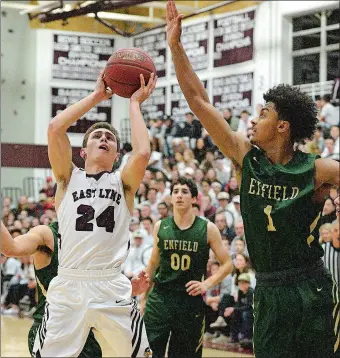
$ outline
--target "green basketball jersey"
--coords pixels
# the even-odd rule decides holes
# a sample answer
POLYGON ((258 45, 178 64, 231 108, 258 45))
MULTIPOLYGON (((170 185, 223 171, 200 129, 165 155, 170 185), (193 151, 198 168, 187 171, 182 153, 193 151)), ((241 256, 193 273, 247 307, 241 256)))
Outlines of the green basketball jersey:
POLYGON ((271 272, 304 266, 315 263, 323 255, 323 251, 318 241, 318 222, 322 205, 313 202, 312 197, 314 193, 315 155, 304 153, 300 151, 296 151, 292 160, 285 165, 273 164, 267 159, 263 151, 254 146, 246 155, 243 161, 241 191, 241 211, 244 222, 246 241, 253 267, 259 272, 271 272))
POLYGON ((196 217, 192 226, 185 230, 180 230, 176 224, 173 217, 169 217, 162 220, 160 226, 158 234, 159 240, 158 245, 160 252, 160 263, 154 278, 155 283, 161 288, 166 288, 177 291, 186 291, 186 283, 192 280, 201 281, 205 277, 207 263, 209 256, 209 247, 207 233, 207 226, 208 222, 202 218, 196 217))
POLYGON ((39 270, 35 269, 35 274, 37 283, 38 299, 38 303, 36 307, 36 310, 33 316, 34 321, 41 323, 44 313, 46 298, 47 291, 50 283, 53 278, 57 276, 58 268, 58 222, 51 223, 49 226, 53 233, 54 239, 54 250, 52 254, 51 261, 49 265, 39 270))

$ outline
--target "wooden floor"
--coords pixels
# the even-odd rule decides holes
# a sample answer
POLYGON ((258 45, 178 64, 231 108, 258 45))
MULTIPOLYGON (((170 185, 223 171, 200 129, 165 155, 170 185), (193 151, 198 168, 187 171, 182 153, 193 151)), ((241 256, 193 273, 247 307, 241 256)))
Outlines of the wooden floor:
MULTIPOLYGON (((6 316, 1 316, 1 357, 29 357, 29 352, 27 346, 27 335, 32 322, 30 319, 20 319, 16 317, 6 316)), ((237 354, 219 350, 208 349, 204 349, 203 353, 203 357, 251 357, 251 356, 238 353, 237 354)), ((103 352, 103 357, 113 357, 110 353, 110 348, 105 340, 103 338, 100 342, 103 352)))

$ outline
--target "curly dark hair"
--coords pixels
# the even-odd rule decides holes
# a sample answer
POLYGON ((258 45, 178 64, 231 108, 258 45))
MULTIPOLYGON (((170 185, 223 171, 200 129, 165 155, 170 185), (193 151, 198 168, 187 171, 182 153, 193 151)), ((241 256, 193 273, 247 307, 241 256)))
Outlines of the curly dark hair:
POLYGON ((187 185, 193 198, 197 197, 198 195, 198 189, 196 184, 193 180, 183 177, 179 177, 178 180, 173 183, 172 183, 170 192, 172 195, 173 190, 176 185, 187 185))
POLYGON ((317 108, 311 97, 303 93, 298 89, 290 85, 281 84, 268 90, 263 96, 264 100, 267 102, 273 102, 279 118, 281 120, 287 121, 290 123, 291 139, 293 143, 305 140, 306 139, 311 139, 316 129, 316 126, 318 122, 317 115, 317 108))

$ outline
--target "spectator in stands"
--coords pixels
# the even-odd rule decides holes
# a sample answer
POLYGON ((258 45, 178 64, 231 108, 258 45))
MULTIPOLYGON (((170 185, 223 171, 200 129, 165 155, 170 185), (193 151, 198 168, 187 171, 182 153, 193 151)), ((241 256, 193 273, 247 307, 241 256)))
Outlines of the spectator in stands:
POLYGON ((324 140, 322 128, 321 126, 317 126, 316 130, 313 137, 312 142, 314 143, 318 150, 318 154, 320 154, 323 152, 324 148, 324 140))
POLYGON ((339 112, 336 107, 335 107, 330 103, 331 101, 331 95, 327 95, 329 94, 323 96, 321 100, 321 104, 320 121, 324 123, 327 127, 329 127, 333 125, 338 125, 339 123, 339 112))
POLYGON ((321 244, 325 242, 331 241, 331 234, 332 224, 330 223, 326 223, 322 225, 321 225, 319 229, 319 241, 321 244))
POLYGON ((234 254, 236 253, 235 244, 235 240, 240 238, 241 239, 245 242, 245 253, 248 257, 248 252, 246 244, 245 236, 244 231, 244 227, 243 220, 241 219, 235 222, 234 228, 236 237, 234 239, 231 244, 231 250, 232 254, 234 254))
POLYGON ((140 204, 143 202, 147 200, 147 196, 149 188, 149 185, 143 181, 140 184, 139 188, 135 196, 135 205, 140 204))
POLYGON ((13 276, 9 284, 8 294, 7 294, 4 305, 3 314, 19 314, 19 303, 22 298, 26 295, 28 296, 31 302, 30 305, 32 308, 35 304, 35 286, 32 281, 35 281, 34 269, 33 264, 33 257, 26 256, 28 257, 21 257, 20 260, 21 264, 18 271, 15 276, 13 276))
POLYGON ((21 195, 23 196, 20 196, 18 200, 18 204, 16 210, 15 209, 13 210, 15 215, 19 212, 20 213, 21 211, 26 209, 27 207, 27 197, 25 195, 21 195))
POLYGON ((234 253, 232 253, 232 258, 234 266, 235 266, 235 261, 238 254, 240 254, 244 256, 247 256, 246 246, 245 241, 243 237, 237 237, 233 240, 234 248, 234 253))
POLYGON ((238 183, 236 177, 232 176, 230 179, 230 180, 226 186, 225 191, 229 193, 231 199, 233 199, 234 196, 239 195, 239 188, 238 183))
POLYGON ((215 215, 215 223, 219 230, 222 236, 225 236, 227 240, 228 240, 230 244, 233 238, 234 234, 234 233, 231 229, 227 224, 227 220, 226 216, 224 212, 220 212, 215 215))
POLYGON ((199 138, 196 143, 196 145, 193 151, 194 153, 195 158, 200 164, 205 158, 205 153, 207 149, 205 142, 203 138, 199 138))
POLYGON ((156 179, 156 187, 158 192, 157 193, 157 200, 158 202, 162 202, 166 196, 170 195, 170 188, 167 187, 165 179, 156 179))
MULTIPOLYGON (((157 189, 152 187, 148 191, 147 197, 147 201, 143 202, 142 204, 143 208, 146 204, 147 205, 150 207, 151 211, 151 215, 153 217, 157 217, 158 213, 158 211, 157 204, 158 206, 157 193, 158 193, 157 189)), ((150 214, 149 212, 146 216, 143 212, 142 215, 143 217, 148 216, 150 216, 150 214)))
POLYGON ((243 254, 237 254, 234 261, 234 270, 232 274, 232 288, 231 293, 234 297, 236 302, 237 300, 237 294, 238 288, 237 290, 238 280, 239 276, 243 273, 248 273, 250 276, 250 284, 252 288, 255 288, 256 284, 255 274, 253 270, 251 268, 249 257, 243 254))
MULTIPOLYGON (((12 257, 8 258, 1 254, 1 301, 2 309, 5 309, 4 304, 8 293, 9 287, 9 283, 12 279, 14 277, 18 274, 21 266, 21 262, 17 259, 12 257)), ((18 233, 15 237, 14 235, 13 238, 22 234, 19 231, 18 233)), ((12 230, 12 234, 13 236, 13 231, 12 230)))
POLYGON ((132 231, 132 233, 136 231, 140 228, 140 221, 138 217, 132 216, 130 220, 130 222, 129 229, 131 233, 132 231))
POLYGON ((325 201, 323 209, 321 218, 320 219, 320 224, 331 223, 336 219, 336 215, 335 206, 333 201, 331 198, 327 198, 325 201))
POLYGON ((227 108, 227 109, 223 111, 223 116, 226 121, 230 126, 233 131, 237 131, 239 124, 239 118, 235 117, 232 113, 232 109, 231 108, 227 108))
POLYGON ((169 210, 168 205, 164 202, 160 202, 157 207, 158 209, 158 219, 156 220, 160 220, 165 218, 169 216, 169 210))
POLYGON ((201 122, 194 118, 194 114, 191 112, 187 112, 185 115, 185 116, 187 123, 189 123, 191 127, 190 140, 190 148, 193 149, 195 148, 197 139, 201 138, 202 136, 202 127, 201 122))
POLYGON ((238 298, 236 302, 235 306, 226 308, 224 313, 224 317, 231 317, 230 324, 231 338, 230 343, 238 343, 241 337, 242 343, 252 346, 253 328, 253 308, 252 308, 254 289, 250 285, 251 279, 249 274, 244 273, 239 276, 238 281, 238 298))
POLYGON ((215 217, 216 209, 212 204, 212 200, 210 195, 203 195, 201 198, 201 210, 202 210, 205 217, 209 220, 213 222, 215 221, 215 217))
POLYGON ((240 115, 240 118, 238 126, 237 132, 244 134, 246 137, 248 129, 251 126, 249 114, 247 110, 243 110, 240 115))
POLYGON ((216 161, 216 165, 215 169, 216 173, 216 177, 219 182, 223 184, 222 185, 224 188, 229 181, 231 177, 231 162, 229 159, 225 158, 223 159, 217 159, 216 161))
POLYGON ((242 219, 240 205, 240 197, 241 196, 237 195, 232 198, 232 202, 228 205, 228 210, 232 212, 234 216, 235 222, 240 220, 242 219))
POLYGON ((149 206, 148 202, 144 202, 141 207, 140 219, 143 220, 145 218, 150 218, 154 223, 156 219, 156 218, 152 213, 150 205, 149 206))
POLYGON ((172 142, 174 131, 174 123, 173 119, 169 116, 168 117, 167 115, 163 117, 163 126, 162 131, 164 138, 163 150, 164 156, 168 158, 169 157, 173 155, 172 142))
POLYGON ((47 197, 53 197, 54 193, 54 185, 53 180, 51 176, 47 176, 46 179, 45 183, 43 187, 40 191, 40 193, 45 193, 47 197))
POLYGON ((333 138, 331 137, 326 139, 325 139, 324 143, 325 145, 324 150, 321 155, 322 158, 328 158, 336 160, 339 160, 340 158, 338 149, 335 149, 335 143, 333 138))
POLYGON ((119 171, 122 171, 124 167, 128 161, 132 154, 132 145, 129 143, 124 143, 124 144, 121 151, 121 158, 119 167, 119 171))
POLYGON ((147 246, 144 242, 144 235, 141 230, 137 230, 132 233, 132 239, 130 251, 126 260, 124 264, 124 274, 130 279, 137 276, 141 271, 145 269, 146 265, 143 262, 142 256, 144 251, 147 246))
POLYGON ((214 168, 216 165, 215 160, 214 149, 210 148, 206 150, 205 154, 205 158, 201 163, 200 168, 204 171, 202 172, 207 173, 210 168, 214 168))
POLYGON ((155 142, 151 142, 151 149, 152 149, 149 161, 148 166, 153 169, 162 170, 163 168, 163 162, 162 160, 163 156, 162 154, 157 147, 156 143, 155 142))
POLYGON ((151 217, 143 217, 142 220, 142 226, 145 231, 146 231, 146 236, 145 234, 144 239, 145 245, 152 246, 153 244, 153 225, 154 223, 151 217))
MULTIPOLYGON (((230 295, 231 291, 231 275, 228 275, 221 283, 209 289, 206 293, 205 299, 206 307, 206 313, 205 317, 206 321, 206 331, 204 335, 204 340, 206 341, 214 338, 214 330, 210 327, 212 322, 216 321, 219 312, 218 310, 221 299, 224 295, 230 295)), ((210 265, 210 274, 212 275, 217 272, 220 265, 218 261, 212 261, 210 265)))

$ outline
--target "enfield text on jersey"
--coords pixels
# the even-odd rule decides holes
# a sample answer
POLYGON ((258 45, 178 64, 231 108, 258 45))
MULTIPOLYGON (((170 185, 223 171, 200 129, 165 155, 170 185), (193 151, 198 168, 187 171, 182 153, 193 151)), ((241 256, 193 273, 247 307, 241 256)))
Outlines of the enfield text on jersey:
POLYGON ((299 193, 299 187, 291 187, 278 185, 266 184, 259 181, 251 177, 248 194, 260 196, 263 198, 273 199, 279 201, 283 201, 296 198, 299 193))
POLYGON ((109 199, 115 202, 119 205, 120 204, 120 200, 122 196, 116 190, 110 189, 98 189, 100 190, 94 189, 85 189, 87 190, 82 190, 74 191, 72 194, 74 202, 75 202, 81 199, 88 198, 93 198, 97 197, 107 199, 109 199))
POLYGON ((177 250, 190 251, 197 252, 198 248, 198 242, 185 241, 179 240, 164 240, 164 249, 167 250, 177 250))

